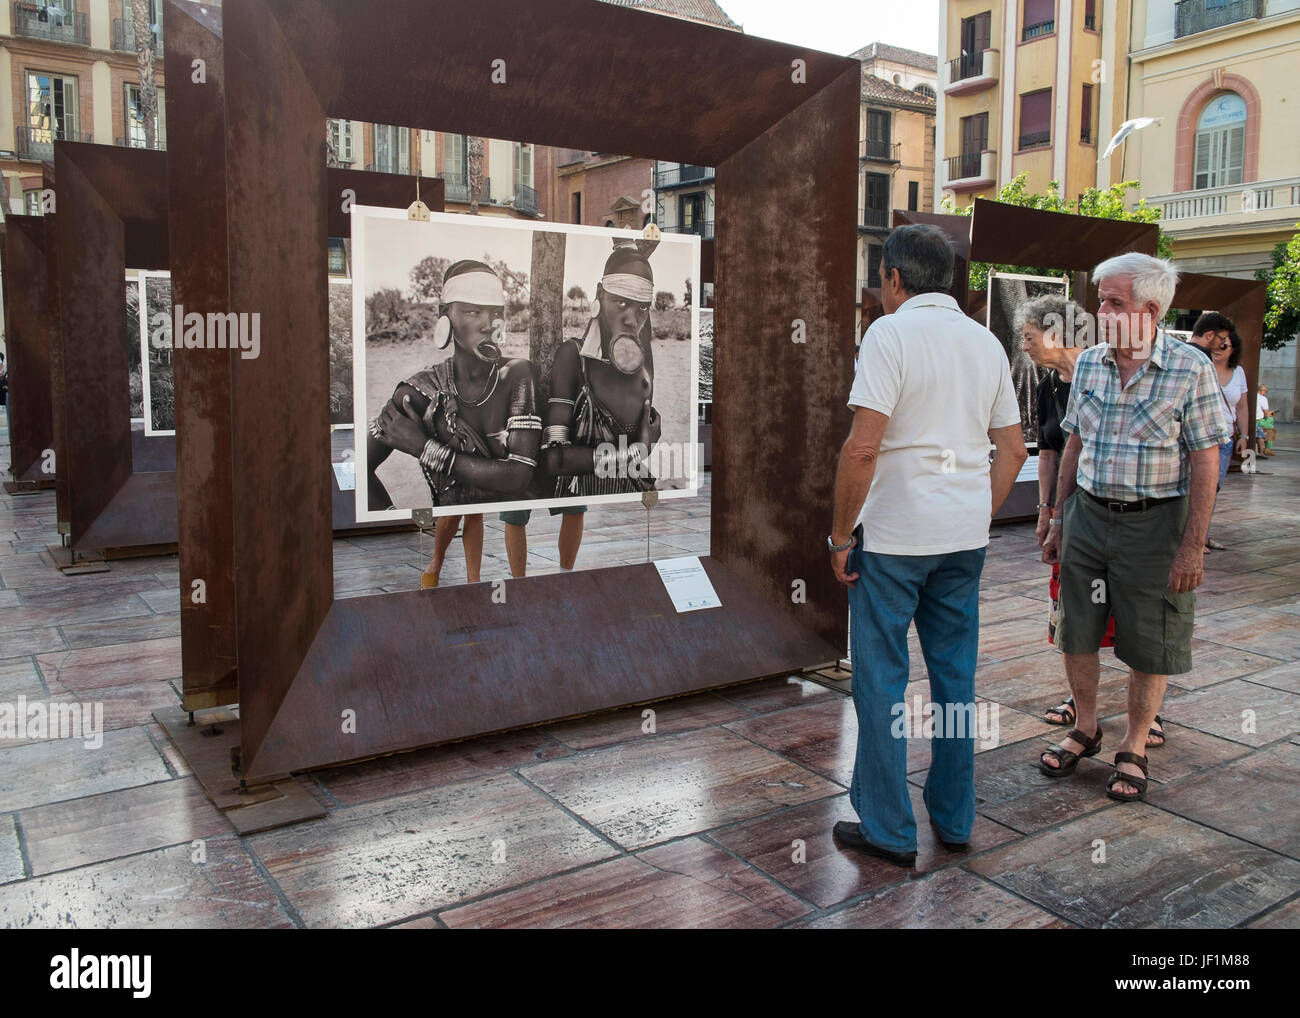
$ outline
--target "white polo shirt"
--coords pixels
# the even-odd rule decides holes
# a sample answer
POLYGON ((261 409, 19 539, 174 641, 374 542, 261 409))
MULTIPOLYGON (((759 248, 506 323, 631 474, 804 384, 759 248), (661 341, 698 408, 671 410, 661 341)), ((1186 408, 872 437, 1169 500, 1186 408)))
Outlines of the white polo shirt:
POLYGON ((1005 351, 996 336, 962 313, 950 294, 928 293, 911 297, 894 314, 881 317, 870 326, 861 343, 849 405, 873 410, 888 416, 873 480, 858 521, 863 525, 865 551, 901 555, 933 555, 987 547, 992 504, 988 431, 1022 422, 1005 351))

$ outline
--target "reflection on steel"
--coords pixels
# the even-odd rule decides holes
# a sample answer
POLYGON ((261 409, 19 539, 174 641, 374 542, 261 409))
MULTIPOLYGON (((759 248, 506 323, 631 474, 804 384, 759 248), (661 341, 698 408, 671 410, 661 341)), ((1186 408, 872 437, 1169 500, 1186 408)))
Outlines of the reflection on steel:
MULTIPOLYGON (((444 0, 432 54, 424 0, 391 0, 382 12, 345 0, 228 0, 219 13, 173 2, 167 10, 169 75, 183 79, 205 46, 222 78, 215 88, 168 90, 169 149, 192 173, 172 175, 174 280, 196 310, 261 309, 263 350, 258 360, 217 361, 178 350, 182 588, 200 575, 188 547, 204 548, 203 568, 225 591, 204 616, 182 611, 187 706, 191 692, 189 643, 224 634, 241 701, 242 767, 247 780, 735 682, 835 659, 845 644, 845 597, 826 567, 814 505, 830 506, 836 449, 847 425, 841 403, 852 374, 854 227, 841 213, 856 197, 860 69, 856 61, 583 0, 444 0), (712 555, 703 560, 724 607, 677 616, 650 565, 514 580, 507 606, 495 606, 477 585, 333 601, 325 418, 285 416, 285 391, 305 406, 326 406, 324 173, 319 125, 329 116, 650 157, 661 151, 718 170, 718 331, 748 338, 717 353, 712 555), (495 91, 481 70, 497 59, 532 68, 526 88, 495 91), (816 350, 788 340, 791 317, 825 340, 816 350), (357 711, 357 733, 343 736, 337 722, 344 707, 357 711), (692 52, 690 65, 666 69, 662 53, 692 52), (764 428, 752 426, 755 400, 770 409, 764 428), (806 83, 790 83, 794 59, 806 61, 806 83), (791 600, 794 580, 806 583, 806 603, 791 600), (189 432, 202 433, 190 474, 189 432), (629 118, 624 97, 635 94, 638 116, 629 118)), ((194 697, 234 686, 216 680, 194 697)))

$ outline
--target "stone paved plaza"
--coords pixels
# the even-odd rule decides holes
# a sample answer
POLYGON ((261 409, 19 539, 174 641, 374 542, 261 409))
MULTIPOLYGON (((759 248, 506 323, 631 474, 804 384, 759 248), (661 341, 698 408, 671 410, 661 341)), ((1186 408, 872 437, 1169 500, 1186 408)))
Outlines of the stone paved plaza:
MULTIPOLYGON (((920 844, 915 872, 844 853, 830 839, 833 822, 853 816, 847 800, 856 727, 844 673, 777 677, 657 704, 655 734, 645 734, 641 707, 297 776, 327 812, 322 818, 241 838, 207 798, 151 712, 179 705, 178 571, 175 557, 114 562, 109 572, 65 578, 45 548, 57 542, 54 493, 0 498, 0 700, 103 702, 106 732, 98 750, 74 740, 0 741, 0 925, 7 927, 660 926, 1300 927, 1300 433, 1283 428, 1279 454, 1254 475, 1229 475, 1212 530, 1229 550, 1209 554, 1198 606, 1194 671, 1171 682, 1166 703, 1168 745, 1150 751, 1153 785, 1146 804, 1118 804, 1104 797, 1107 756, 1082 761, 1076 777, 1058 783, 1038 774, 1040 748, 1064 733, 1039 717, 1066 695, 1061 660, 1046 642, 1046 578, 1029 523, 995 528, 983 580, 978 695, 998 705, 1000 741, 977 756, 978 817, 969 854, 952 856, 934 843, 919 796, 929 757, 923 739, 908 744, 920 844)), ((339 597, 414 588, 431 542, 412 533, 337 541, 334 570, 339 597)), ((647 511, 634 507, 590 512, 579 568, 645 561, 647 511)), ((662 503, 650 514, 650 558, 708 552, 708 489, 698 499, 662 503)), ((1126 672, 1105 656, 1100 701, 1107 732, 1121 731, 1126 672)), ((557 522, 542 512, 530 528, 530 571, 555 569, 557 522)), ((500 524, 489 518, 483 579, 507 576, 500 524)), ((928 699, 923 665, 914 642, 912 694, 928 699)), ((463 556, 456 543, 442 582, 464 582, 463 556)))

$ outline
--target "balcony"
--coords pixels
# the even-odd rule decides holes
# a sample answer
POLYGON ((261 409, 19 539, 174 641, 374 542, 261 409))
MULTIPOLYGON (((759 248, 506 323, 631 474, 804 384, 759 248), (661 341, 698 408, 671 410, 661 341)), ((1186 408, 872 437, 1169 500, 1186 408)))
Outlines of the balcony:
POLYGON ((977 153, 965 153, 946 158, 946 181, 941 187, 956 192, 964 192, 984 189, 994 185, 996 178, 996 152, 987 149, 977 153))
POLYGON ((89 45, 89 20, 87 14, 73 11, 61 13, 44 5, 21 2, 15 2, 13 6, 13 24, 12 31, 14 35, 80 45, 89 45))
POLYGON ((1055 28, 1055 24, 1054 19, 1025 26, 1022 36, 1022 41, 1027 41, 1053 33, 1055 28))
POLYGON ((1018 138, 1018 151, 1050 145, 1051 133, 1049 129, 1022 134, 1018 138))
POLYGON ((1097 29, 1097 19, 1095 14, 1087 14, 1085 13, 1083 21, 1085 29, 1096 31, 1097 29))
POLYGON ((656 162, 653 177, 653 185, 656 190, 711 182, 714 178, 714 168, 688 164, 674 164, 661 168, 662 164, 656 162))
POLYGON ((1183 0, 1174 4, 1175 16, 1175 39, 1253 19, 1263 17, 1263 0, 1232 0, 1226 3, 1209 0, 1183 0))
POLYGON ((536 190, 530 186, 520 183, 516 190, 513 206, 516 210, 529 215, 539 215, 539 210, 536 190))
POLYGON ((860 160, 877 162, 896 163, 900 162, 901 143, 878 139, 865 138, 860 140, 860 160))
POLYGON ((54 159, 54 141, 90 142, 94 139, 91 133, 72 132, 63 129, 35 128, 19 124, 15 129, 16 150, 20 159, 47 161, 54 159))
POLYGON ((1080 140, 1082 143, 1091 144, 1095 143, 1094 133, 1092 127, 1086 125, 1081 128, 1080 136, 1080 140))
MULTIPOLYGON (((137 51, 135 31, 133 22, 125 19, 113 19, 112 48, 116 51, 135 53, 137 51)), ((156 56, 162 57, 164 52, 161 34, 153 32, 152 43, 152 49, 156 56)))
POLYGON ((1173 235, 1211 231, 1217 227, 1232 228, 1236 233, 1257 224, 1262 228, 1273 229, 1279 224, 1288 225, 1300 217, 1296 210, 1300 205, 1300 176, 1152 196, 1147 199, 1148 204, 1162 208, 1161 225, 1165 232, 1173 235))
MULTIPOLYGON (((124 147, 145 149, 150 147, 143 136, 138 136, 129 138, 115 137, 114 142, 115 146, 124 147)), ((158 150, 166 150, 165 138, 157 137, 151 149, 158 150)))
POLYGON ((861 207, 859 211, 858 224, 859 232, 889 232, 890 209, 881 207, 861 207))
POLYGON ((948 61, 945 66, 945 81, 943 87, 944 95, 953 96, 974 93, 995 85, 998 79, 999 57, 999 50, 988 49, 979 53, 965 54, 948 61))
POLYGON ((667 232, 700 236, 703 240, 714 239, 714 219, 709 219, 699 219, 689 226, 681 224, 668 228, 667 232))

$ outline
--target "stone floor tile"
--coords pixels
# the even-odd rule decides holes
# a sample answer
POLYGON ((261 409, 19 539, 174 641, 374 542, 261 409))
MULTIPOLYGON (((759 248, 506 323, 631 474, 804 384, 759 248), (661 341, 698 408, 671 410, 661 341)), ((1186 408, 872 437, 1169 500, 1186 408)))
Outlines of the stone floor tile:
POLYGON ((1269 912, 1247 924, 1247 928, 1270 929, 1300 929, 1300 896, 1286 904, 1269 912))
POLYGON ((565 745, 576 750, 589 749, 628 741, 673 734, 708 727, 751 716, 750 712, 709 692, 646 705, 636 706, 546 726, 544 730, 565 745), (643 716, 646 710, 653 710, 653 719, 643 716), (652 719, 654 724, 654 732, 646 731, 652 719))
POLYGON ((1236 648, 1194 638, 1192 645, 1192 672, 1168 677, 1170 683, 1185 689, 1197 689, 1273 667, 1279 663, 1278 659, 1236 648))
POLYGON ((310 927, 373 926, 400 920, 575 868, 618 854, 615 849, 511 774, 499 774, 337 811, 325 818, 253 836, 248 842, 305 923, 310 927))
POLYGON ((1092 928, 1218 928, 1235 925, 1295 893, 1300 883, 1300 863, 1143 803, 1129 803, 1085 816, 1061 827, 997 849, 970 861, 966 867, 1077 925, 1092 928), (1104 848, 1105 862, 1093 862, 1104 848))
POLYGON ((21 846, 19 842, 15 819, 13 815, 2 815, 0 819, 0 884, 23 879, 25 875, 21 846))
POLYGON ((1252 673, 1246 678, 1250 682, 1255 683, 1286 691, 1295 694, 1300 694, 1300 661, 1281 664, 1252 673))
POLYGON ((709 829, 786 806, 824 797, 840 790, 839 786, 728 731, 712 729, 617 745, 521 769, 520 773, 584 820, 626 849, 636 849, 709 829))
POLYGON ((809 703, 814 700, 827 699, 841 695, 809 679, 796 675, 790 675, 730 686, 714 691, 715 695, 760 714, 809 703))
POLYGON ((227 836, 206 839, 203 845, 203 861, 196 861, 196 849, 185 844, 0 886, 0 928, 107 929, 287 928, 295 925, 280 904, 270 883, 260 874, 237 837, 227 836))
POLYGON ((142 728, 103 733, 100 748, 88 748, 81 739, 56 739, 10 748, 0 748, 0 813, 165 780, 170 777, 161 757, 142 728))
POLYGON ((1178 724, 1199 729, 1227 739, 1253 746, 1260 746, 1300 732, 1300 695, 1241 679, 1234 679, 1182 697, 1178 702, 1177 710, 1170 712, 1178 724))
POLYGON ((37 662, 51 690, 76 692, 114 685, 134 684, 151 679, 169 679, 181 674, 180 637, 173 637, 37 655, 37 662))
POLYGON ((69 648, 74 650, 78 649, 180 637, 180 619, 178 611, 166 615, 154 614, 116 620, 79 623, 65 623, 60 627, 69 648))

